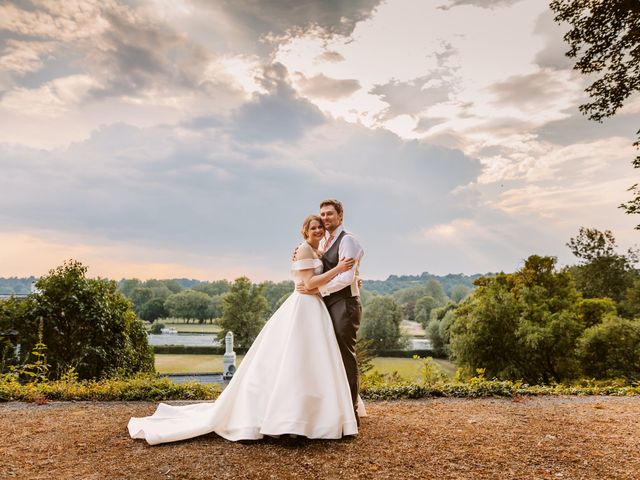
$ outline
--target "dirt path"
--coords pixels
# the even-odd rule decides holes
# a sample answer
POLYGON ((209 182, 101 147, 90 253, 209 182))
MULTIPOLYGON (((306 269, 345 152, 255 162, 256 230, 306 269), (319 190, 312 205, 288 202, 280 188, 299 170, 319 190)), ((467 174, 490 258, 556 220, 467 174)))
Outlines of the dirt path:
POLYGON ((274 439, 245 443, 232 443, 212 435, 178 443, 151 447, 144 442, 131 440, 125 430, 129 416, 143 416, 153 413, 156 404, 138 402, 80 403, 56 402, 41 406, 21 403, 0 404, 0 478, 41 479, 120 479, 299 478, 347 479, 352 478, 489 479, 640 479, 640 398, 590 397, 542 397, 517 400, 505 399, 442 399, 368 403, 369 417, 364 419, 359 437, 334 441, 312 441, 304 439, 274 439))

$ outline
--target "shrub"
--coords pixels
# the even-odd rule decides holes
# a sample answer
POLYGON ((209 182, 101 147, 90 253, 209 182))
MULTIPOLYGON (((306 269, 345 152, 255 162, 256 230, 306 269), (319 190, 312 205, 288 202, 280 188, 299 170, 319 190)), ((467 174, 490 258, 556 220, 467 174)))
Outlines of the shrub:
POLYGON ((149 333, 154 334, 160 334, 162 333, 162 329, 166 327, 165 324, 160 322, 156 320, 152 324, 150 328, 149 333))
POLYGON ((587 298, 579 302, 578 307, 578 315, 587 328, 602 322, 605 316, 612 315, 616 315, 616 305, 610 298, 587 298))
POLYGON ((72 367, 82 379, 97 378, 117 374, 130 374, 143 371, 153 371, 153 353, 148 344, 144 325, 137 319, 129 301, 117 289, 115 282, 103 279, 86 279, 87 268, 79 262, 71 260, 54 269, 36 282, 37 292, 30 295, 19 308, 15 307, 8 314, 16 314, 13 321, 23 352, 31 352, 38 341, 39 324, 43 324, 43 342, 47 348, 47 362, 50 366, 49 378, 57 379, 72 367))
POLYGON ((80 381, 71 378, 35 383, 22 384, 9 375, 0 376, 0 401, 27 401, 41 403, 51 400, 56 401, 152 401, 177 400, 213 400, 220 394, 220 387, 216 385, 205 385, 194 382, 177 384, 172 382, 169 378, 146 374, 142 374, 128 379, 111 379, 80 381))
POLYGON ((640 380, 640 320, 631 320, 614 317, 608 317, 604 322, 593 326, 586 330, 580 338, 578 345, 578 356, 585 374, 597 379, 612 378, 624 378, 634 380, 640 380))

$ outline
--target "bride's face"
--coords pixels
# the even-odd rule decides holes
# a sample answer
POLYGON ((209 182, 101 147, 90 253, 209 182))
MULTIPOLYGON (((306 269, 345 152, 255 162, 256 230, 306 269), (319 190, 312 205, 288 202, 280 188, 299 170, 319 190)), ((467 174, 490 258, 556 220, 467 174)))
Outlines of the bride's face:
POLYGON ((320 241, 324 237, 325 231, 323 224, 316 220, 312 220, 309 225, 307 233, 307 237, 308 241, 315 243, 320 241))

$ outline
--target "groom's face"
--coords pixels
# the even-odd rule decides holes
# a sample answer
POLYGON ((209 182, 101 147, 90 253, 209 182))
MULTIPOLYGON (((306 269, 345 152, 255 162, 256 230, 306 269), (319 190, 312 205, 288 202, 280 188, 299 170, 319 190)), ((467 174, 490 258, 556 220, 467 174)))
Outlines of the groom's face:
POLYGON ((332 232, 342 223, 342 214, 340 216, 333 205, 323 205, 320 210, 320 216, 322 219, 325 227, 327 231, 332 232))

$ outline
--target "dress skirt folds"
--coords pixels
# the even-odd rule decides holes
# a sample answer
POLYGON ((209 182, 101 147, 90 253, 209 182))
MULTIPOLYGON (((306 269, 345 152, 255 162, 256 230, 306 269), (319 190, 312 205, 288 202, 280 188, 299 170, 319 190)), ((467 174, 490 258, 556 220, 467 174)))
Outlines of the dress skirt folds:
MULTIPOLYGON (((213 432, 231 441, 261 439, 264 435, 275 436, 286 434, 294 434, 316 439, 336 439, 358 433, 348 382, 328 311, 320 297, 293 292, 268 321, 248 351, 232 379, 215 402, 173 406, 161 403, 153 415, 142 418, 131 418, 127 427, 132 438, 144 439, 151 445, 182 440, 213 432)), ((362 416, 364 412, 362 403, 358 409, 362 416)))

